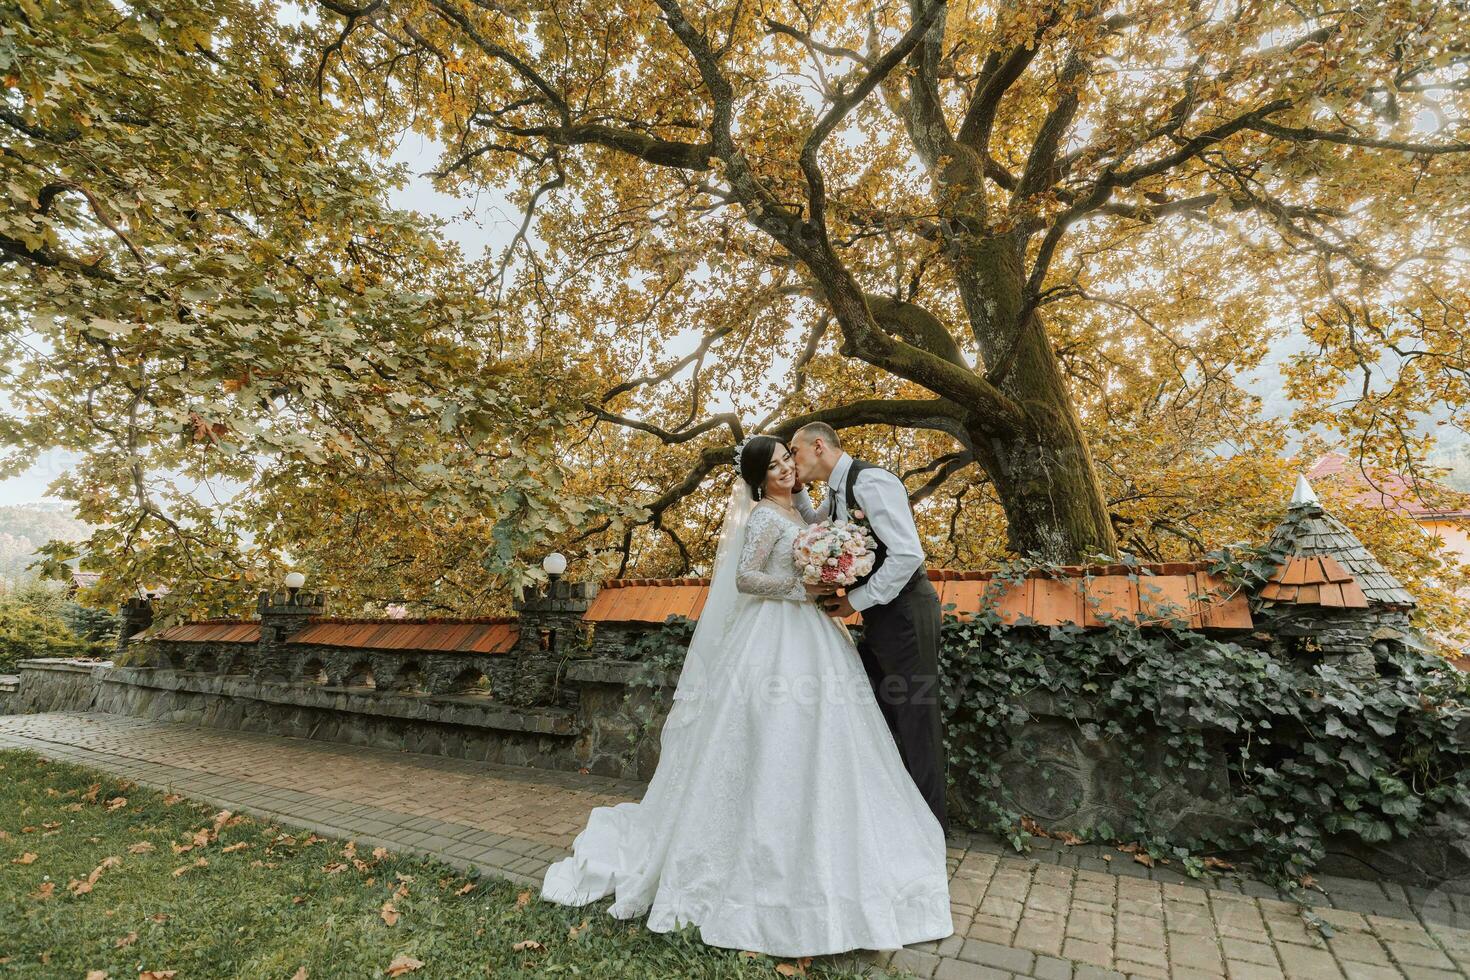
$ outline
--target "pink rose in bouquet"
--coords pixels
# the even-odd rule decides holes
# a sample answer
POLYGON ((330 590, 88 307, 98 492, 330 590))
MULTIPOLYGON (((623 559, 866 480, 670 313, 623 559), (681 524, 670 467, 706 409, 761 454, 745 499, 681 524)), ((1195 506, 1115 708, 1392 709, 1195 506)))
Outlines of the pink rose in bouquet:
POLYGON ((853 585, 858 579, 872 571, 875 561, 876 542, 865 527, 848 521, 836 520, 811 525, 798 533, 793 545, 793 558, 804 583, 810 585, 820 584, 845 587, 853 585))

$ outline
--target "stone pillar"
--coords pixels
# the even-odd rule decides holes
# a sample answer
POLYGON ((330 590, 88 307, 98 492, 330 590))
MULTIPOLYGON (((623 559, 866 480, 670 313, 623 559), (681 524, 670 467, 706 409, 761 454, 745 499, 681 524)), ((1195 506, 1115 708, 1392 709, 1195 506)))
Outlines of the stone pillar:
POLYGON ((582 627, 581 621, 597 591, 597 585, 557 580, 549 583, 541 593, 520 599, 515 604, 520 623, 520 637, 515 653, 516 660, 514 688, 509 692, 492 692, 495 696, 520 706, 552 705, 556 701, 560 666, 578 640, 582 627))
POLYGON ((283 590, 273 593, 259 593, 257 606, 260 619, 260 636, 251 673, 257 679, 288 680, 289 659, 284 648, 286 641, 324 611, 324 596, 318 593, 283 590))
POLYGON ((151 598, 128 598, 120 607, 118 613, 118 634, 115 650, 115 659, 120 660, 127 651, 133 638, 151 625, 153 617, 153 611, 151 598))

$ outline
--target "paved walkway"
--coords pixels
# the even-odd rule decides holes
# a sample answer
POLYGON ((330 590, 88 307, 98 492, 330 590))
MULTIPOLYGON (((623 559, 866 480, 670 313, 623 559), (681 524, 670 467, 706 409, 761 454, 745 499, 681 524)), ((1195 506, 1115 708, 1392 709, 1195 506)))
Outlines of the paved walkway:
MULTIPOLYGON (((951 840, 952 898, 957 933, 948 939, 874 957, 875 964, 941 980, 999 980, 1012 976, 1056 980, 1086 980, 1127 975, 1170 980, 1300 978, 1445 978, 1470 976, 1470 897, 1329 877, 1313 914, 1331 926, 1331 939, 1309 926, 1298 909, 1258 882, 1229 878, 1205 887, 1163 867, 1148 869, 1116 851, 1091 846, 1042 848, 1019 856, 989 837, 963 836, 951 840)), ((514 768, 323 742, 161 723, 104 714, 0 715, 0 748, 16 748, 107 770, 146 784, 316 831, 406 852, 431 853, 450 862, 525 882, 537 881, 548 864, 564 855, 590 808, 639 797, 642 785, 592 776, 514 768)))

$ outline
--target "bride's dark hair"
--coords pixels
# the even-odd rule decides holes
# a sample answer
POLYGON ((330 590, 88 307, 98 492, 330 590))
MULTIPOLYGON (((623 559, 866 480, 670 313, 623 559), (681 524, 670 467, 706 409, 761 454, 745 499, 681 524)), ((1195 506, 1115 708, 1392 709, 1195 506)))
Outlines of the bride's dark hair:
POLYGON ((753 499, 759 500, 763 499, 769 465, 777 447, 786 447, 786 442, 775 437, 766 435, 760 435, 749 438, 740 456, 739 465, 740 475, 750 489, 753 499))

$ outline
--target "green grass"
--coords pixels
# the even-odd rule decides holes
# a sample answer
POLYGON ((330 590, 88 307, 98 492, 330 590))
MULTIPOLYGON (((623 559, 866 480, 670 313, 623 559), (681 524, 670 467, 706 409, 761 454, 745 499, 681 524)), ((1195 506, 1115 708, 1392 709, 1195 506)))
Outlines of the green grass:
MULTIPOLYGON (((304 966, 309 978, 381 977, 400 953, 424 962, 408 979, 495 976, 770 978, 777 976, 781 961, 705 947, 693 929, 665 936, 605 915, 606 902, 578 910, 542 903, 532 890, 490 878, 473 878, 435 861, 377 852, 300 832, 241 816, 225 818, 215 834, 217 809, 156 792, 102 773, 5 750, 0 753, 0 971, 8 977, 85 978, 89 971, 105 971, 110 978, 137 978, 142 971, 176 970, 178 979, 237 977, 290 979, 304 966), (391 900, 400 918, 387 925, 381 910, 391 900), (541 942, 543 949, 513 949, 523 941, 541 942), (37 856, 29 864, 14 863, 28 853, 37 856)), ((859 974, 820 961, 809 968, 811 976, 852 977, 859 974)))

